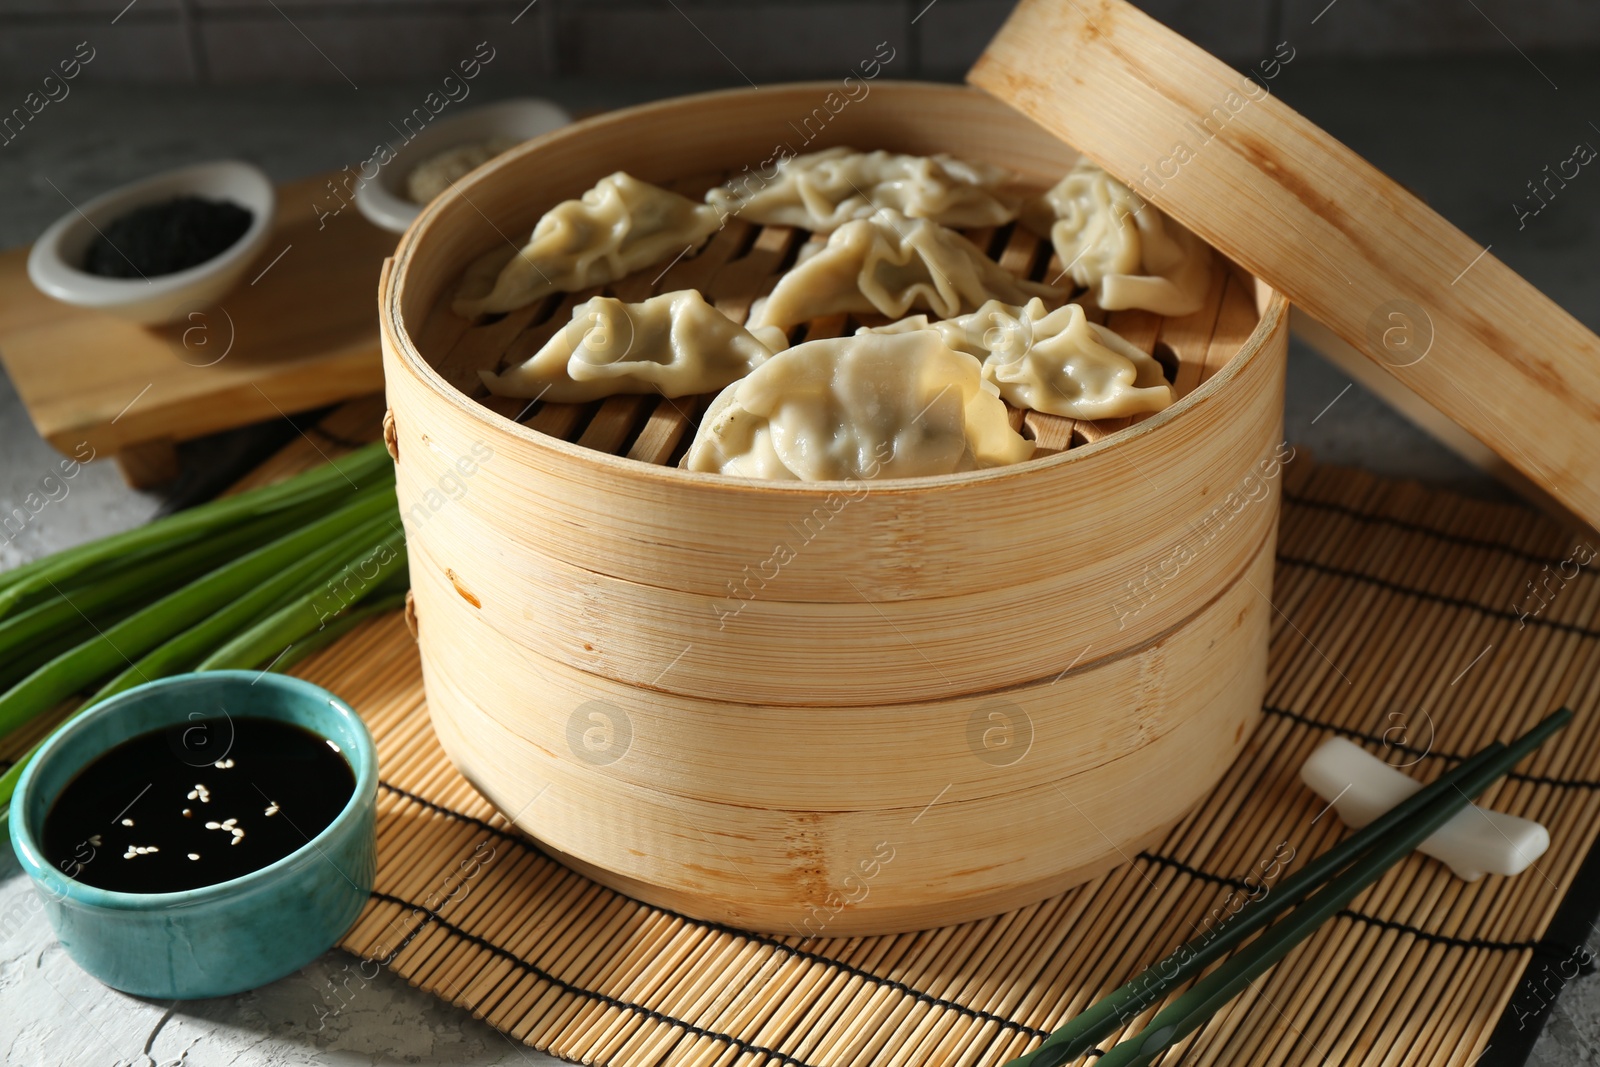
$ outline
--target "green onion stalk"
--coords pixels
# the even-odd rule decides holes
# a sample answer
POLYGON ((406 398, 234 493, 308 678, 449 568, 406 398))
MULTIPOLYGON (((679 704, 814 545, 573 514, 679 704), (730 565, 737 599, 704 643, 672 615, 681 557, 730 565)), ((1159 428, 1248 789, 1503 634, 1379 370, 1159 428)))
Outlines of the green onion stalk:
POLYGON ((222 534, 243 523, 305 509, 325 513, 339 501, 379 484, 393 484, 392 462, 380 441, 304 474, 273 485, 227 497, 183 511, 132 530, 60 552, 0 574, 0 620, 53 591, 147 553, 165 554, 222 534))
POLYGON ((138 561, 100 580, 66 590, 59 590, 0 620, 0 665, 38 664, 52 658, 38 652, 63 633, 79 635, 73 646, 92 635, 105 614, 130 605, 142 606, 187 577, 210 570, 288 532, 276 519, 265 522, 257 521, 221 531, 176 550, 153 554, 147 561, 138 561))
POLYGON ((262 616, 275 611, 321 584, 387 528, 392 516, 380 513, 358 524, 186 630, 146 654, 103 685, 85 703, 92 704, 151 679, 194 669, 200 662, 262 616))
POLYGON ((133 661, 288 567, 359 519, 393 511, 395 504, 392 486, 363 493, 357 502, 286 537, 256 549, 208 573, 143 608, 80 645, 47 662, 0 697, 0 735, 6 735, 85 686, 113 674, 119 665, 133 661))
POLYGON ((197 670, 246 669, 290 651, 296 642, 315 634, 350 609, 380 590, 393 575, 404 574, 407 561, 403 530, 396 527, 370 543, 364 551, 313 588, 296 597, 213 652, 200 663, 197 670))
MULTIPOLYGON (((0 675, 15 683, 0 693, 0 735, 8 734, 94 684, 100 686, 72 716, 131 686, 183 671, 243 668, 285 669, 372 615, 401 606, 408 586, 405 549, 387 456, 378 445, 294 480, 216 503, 254 499, 251 505, 211 511, 206 521, 173 526, 170 519, 143 529, 165 526, 170 540, 116 536, 60 555, 74 557, 66 567, 52 556, 0 578, 0 627, 0 675), (360 477, 363 487, 352 492, 347 477, 360 477), (120 542, 121 551, 105 551, 107 542, 120 542), (174 590, 173 586, 199 570, 199 575, 174 590)), ((0 804, 7 804, 37 745, 0 776, 0 804)))

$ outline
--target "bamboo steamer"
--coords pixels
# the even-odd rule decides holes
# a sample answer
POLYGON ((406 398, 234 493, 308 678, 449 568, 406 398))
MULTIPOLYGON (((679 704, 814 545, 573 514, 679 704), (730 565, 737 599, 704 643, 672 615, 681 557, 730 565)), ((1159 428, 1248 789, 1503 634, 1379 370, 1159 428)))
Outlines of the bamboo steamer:
MULTIPOLYGON (((867 483, 763 484, 676 469, 704 400, 619 397, 591 406, 528 404, 485 396, 475 372, 526 359, 591 293, 572 294, 471 327, 447 308, 462 272, 486 253, 515 246, 547 208, 618 168, 693 195, 788 144, 797 152, 838 144, 985 159, 1048 185, 1076 154, 997 101, 961 87, 877 82, 803 147, 795 126, 837 88, 820 83, 708 94, 607 114, 534 141, 481 170, 423 211, 384 272, 380 295, 391 446, 411 554, 414 612, 432 723, 451 760, 516 824, 589 876, 645 900, 713 920, 779 933, 855 935, 959 922, 1036 901, 1123 861, 1187 812, 1240 752, 1259 713, 1270 619, 1286 327, 1286 301, 1236 268, 1219 266, 1206 309, 1183 320, 1120 312, 1108 323, 1166 362, 1182 399, 1148 419, 1097 424, 1015 413, 1042 449, 1028 464, 938 478, 867 483)), ((695 255, 608 286, 625 299, 692 286, 739 319, 796 256, 805 234, 733 221, 695 255)), ((1060 271, 1034 237, 1012 228, 970 235, 1019 272, 1060 271)), ((842 318, 809 324, 813 338, 855 328, 842 318)))

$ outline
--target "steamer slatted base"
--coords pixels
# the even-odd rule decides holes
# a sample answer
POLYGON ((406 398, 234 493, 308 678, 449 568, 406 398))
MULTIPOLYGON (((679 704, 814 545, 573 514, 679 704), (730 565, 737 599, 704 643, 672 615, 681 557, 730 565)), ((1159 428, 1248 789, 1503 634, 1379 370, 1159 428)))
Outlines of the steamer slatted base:
POLYGON ((722 928, 630 900, 563 867, 511 828, 451 766, 429 730, 415 648, 398 615, 370 624, 297 671, 339 692, 365 715, 379 742, 381 774, 378 889, 344 944, 536 1047, 570 1059, 609 1064, 992 1065, 1028 1049, 1066 1018, 1189 936, 1275 856, 1321 852, 1343 832, 1297 779, 1297 765, 1327 736, 1346 735, 1428 780, 1492 738, 1511 737, 1563 702, 1577 710, 1575 724, 1483 799, 1487 806, 1541 820, 1552 830, 1552 850, 1522 877, 1460 883, 1439 864, 1416 856, 1396 869, 1180 1048, 1185 1063, 1469 1064, 1476 1061, 1535 950, 1564 952, 1540 941, 1600 826, 1600 577, 1584 571, 1523 619, 1513 607, 1542 566, 1570 556, 1574 538, 1534 514, 1298 461, 1286 466, 1266 716, 1246 751, 1208 798, 1160 842, 1096 880, 1031 907, 959 926, 880 938, 775 938, 722 928))
MULTIPOLYGON (((755 298, 765 295, 799 257, 808 235, 791 227, 753 225, 734 217, 694 254, 682 256, 663 269, 655 265, 612 284, 572 294, 557 294, 521 310, 471 323, 450 311, 454 288, 446 288, 419 335, 419 349, 451 384, 498 413, 536 430, 590 447, 650 463, 677 463, 687 449, 711 395, 670 400, 653 394, 620 396, 589 404, 556 404, 490 395, 477 372, 500 371, 523 362, 570 321, 574 306, 602 293, 635 303, 661 293, 693 287, 733 320, 743 323, 755 298)), ((1205 306, 1191 315, 1169 320, 1145 311, 1093 312, 1092 316, 1159 360, 1180 399, 1212 375, 1239 351, 1259 319, 1252 282, 1218 265, 1205 306)), ((1059 285, 1065 271, 1049 244, 1015 222, 998 228, 962 232, 1015 275, 1059 285)), ((1013 427, 1036 442, 1042 456, 1099 440, 1148 416, 1088 421, 1010 408, 1013 427)), ((791 342, 841 336, 890 321, 882 316, 837 315, 811 321, 792 332, 791 342)), ((663 183, 695 200, 724 179, 719 175, 663 183)), ((510 258, 511 247, 490 252, 484 262, 500 264, 510 258)), ((809 240, 821 244, 827 237, 815 234, 809 240)))

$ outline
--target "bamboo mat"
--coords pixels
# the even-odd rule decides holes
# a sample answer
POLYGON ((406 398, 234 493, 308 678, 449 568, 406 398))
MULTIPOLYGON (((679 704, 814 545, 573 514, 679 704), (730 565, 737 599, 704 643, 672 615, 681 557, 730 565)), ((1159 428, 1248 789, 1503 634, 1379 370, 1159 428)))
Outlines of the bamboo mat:
POLYGON ((1035 1045, 1050 1029, 1197 931, 1231 896, 1282 877, 1273 860, 1319 853, 1342 834, 1337 819, 1297 781, 1297 766, 1325 738, 1345 735, 1426 780, 1493 738, 1508 738, 1564 702, 1578 712, 1573 726, 1485 796, 1484 804, 1545 822, 1553 848, 1523 876, 1460 883, 1440 864, 1413 856, 1167 1057, 1188 1064, 1471 1064, 1481 1053, 1534 954, 1556 960, 1572 950, 1540 941, 1600 828, 1600 717, 1595 716, 1600 670, 1600 582, 1588 569, 1558 566, 1585 540, 1530 512, 1299 461, 1286 466, 1267 705, 1251 745, 1210 797, 1156 847, 1087 885, 1020 911, 957 927, 880 938, 774 938, 711 925, 631 900, 567 870, 508 825, 449 764, 429 729, 415 648, 399 615, 375 621, 296 669, 348 699, 365 716, 379 743, 381 773, 378 886, 343 946, 481 1017, 525 1043, 571 1060, 609 1064, 964 1065, 997 1065, 1035 1045))

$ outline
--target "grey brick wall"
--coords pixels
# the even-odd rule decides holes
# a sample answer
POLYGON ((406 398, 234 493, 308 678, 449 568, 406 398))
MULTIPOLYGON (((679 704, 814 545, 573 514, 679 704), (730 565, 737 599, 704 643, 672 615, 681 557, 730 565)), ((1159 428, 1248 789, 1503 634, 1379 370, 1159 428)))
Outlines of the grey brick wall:
MULTIPOLYGON (((897 48, 896 75, 953 79, 967 68, 1012 5, 1006 0, 532 0, 132 0, 0 0, 0 82, 34 83, 84 40, 96 50, 84 76, 99 82, 266 84, 411 81, 442 73, 486 39, 496 50, 489 76, 511 84, 558 78, 700 80, 713 83, 833 76, 850 67, 882 40, 897 48)), ((1303 56, 1401 55, 1437 52, 1532 50, 1600 46, 1600 2, 1586 0, 1137 0, 1146 10, 1221 56, 1240 63, 1271 52, 1270 43, 1290 37, 1303 56)))

